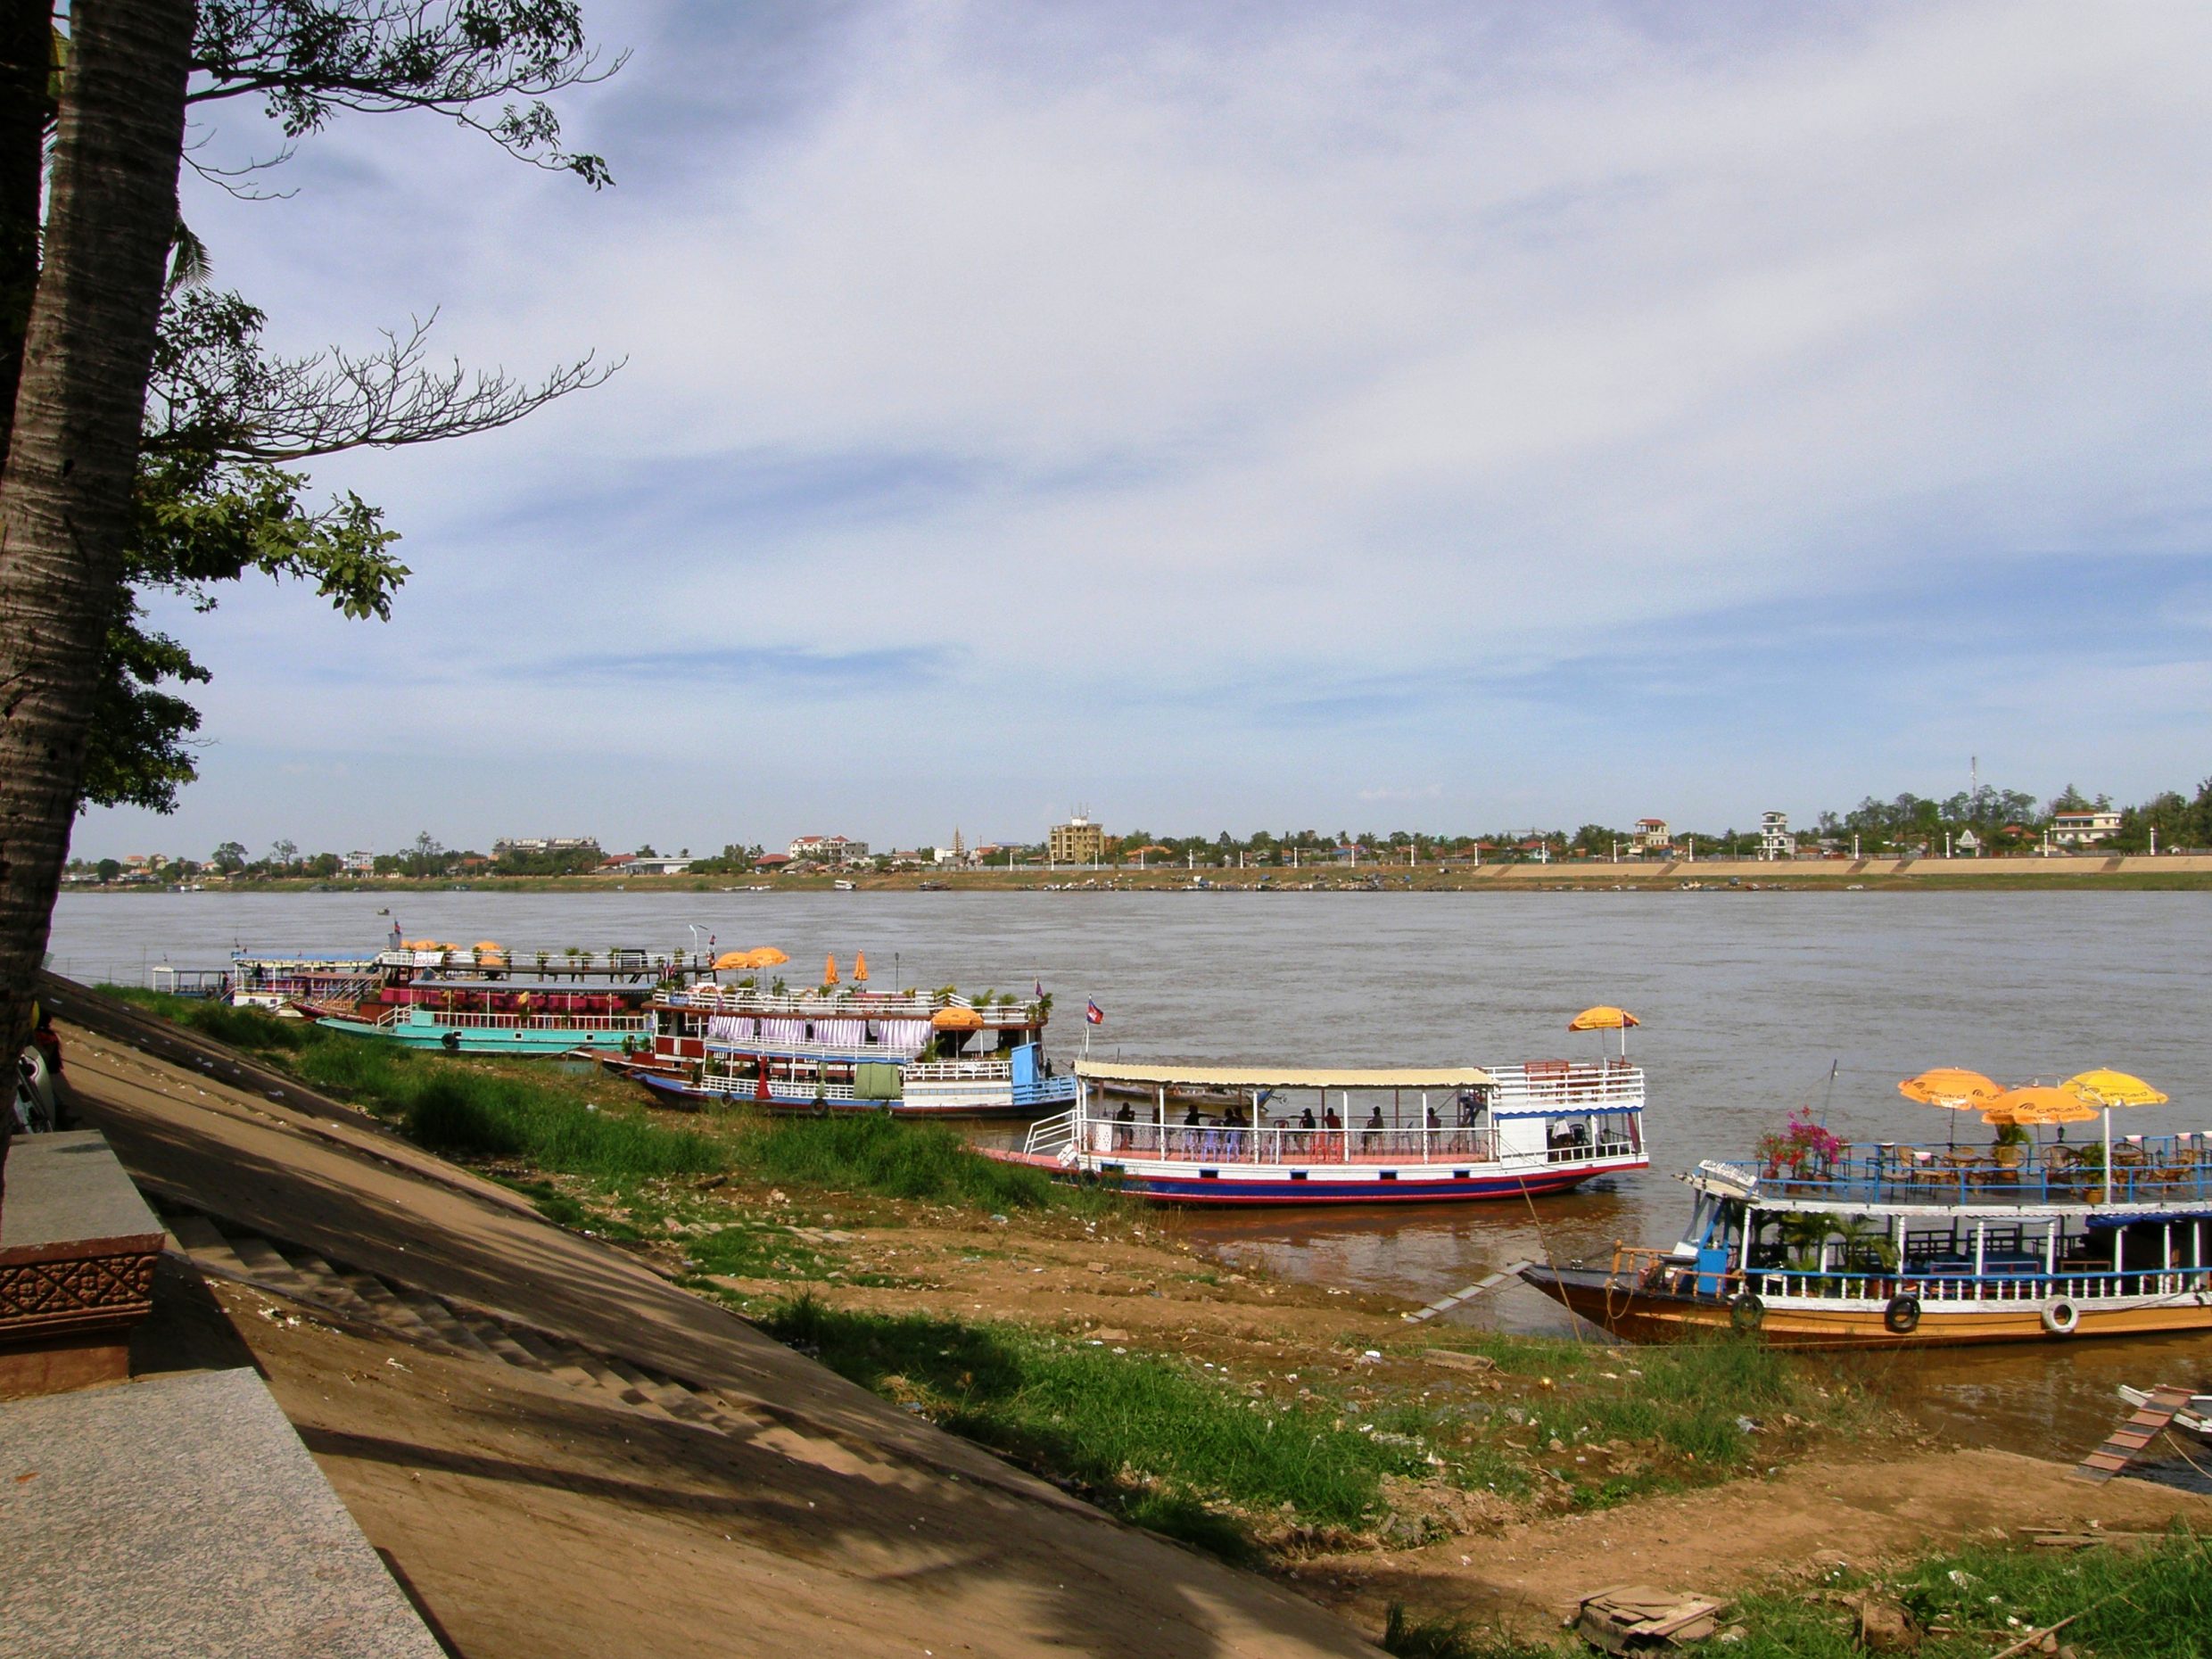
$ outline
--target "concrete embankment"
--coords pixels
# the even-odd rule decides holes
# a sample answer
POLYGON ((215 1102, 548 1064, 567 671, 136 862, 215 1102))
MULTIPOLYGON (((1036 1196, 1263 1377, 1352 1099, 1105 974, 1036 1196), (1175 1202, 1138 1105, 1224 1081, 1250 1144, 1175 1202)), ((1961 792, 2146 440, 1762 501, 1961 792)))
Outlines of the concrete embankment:
POLYGON ((657 1275, 621 1249, 544 1223, 502 1190, 398 1142, 372 1120, 194 1040, 154 1054, 133 1043, 142 1021, 83 989, 55 986, 76 1099, 194 1253, 234 1264, 208 1288, 356 1521, 455 1651, 475 1655, 899 1654, 1356 1655, 1374 1652, 1345 1623, 1280 1588, 1129 1528, 852 1384, 657 1275))

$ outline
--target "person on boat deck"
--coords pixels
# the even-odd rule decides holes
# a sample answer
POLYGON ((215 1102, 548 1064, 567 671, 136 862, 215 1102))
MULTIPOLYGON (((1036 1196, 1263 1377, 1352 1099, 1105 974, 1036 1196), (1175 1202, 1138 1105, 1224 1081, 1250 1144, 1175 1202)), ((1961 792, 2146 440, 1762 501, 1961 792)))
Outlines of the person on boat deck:
POLYGON ((1201 1127, 1203 1120, 1195 1102, 1192 1102, 1188 1107, 1183 1123, 1184 1127, 1201 1127))
POLYGON ((1300 1127, 1306 1129, 1311 1129, 1316 1127, 1316 1119, 1309 1105, 1302 1110, 1300 1120, 1300 1127))
POLYGON ((1334 1130, 1342 1128, 1342 1122, 1334 1108, 1331 1107, 1325 1111, 1324 1124, 1328 1129, 1334 1130))
POLYGON ((1386 1126, 1378 1103, 1372 1110, 1370 1118, 1364 1127, 1366 1130, 1376 1131, 1384 1129, 1386 1126))
POLYGON ((1134 1110, 1131 1103, 1125 1101, 1114 1114, 1114 1121, 1121 1123, 1129 1123, 1134 1121, 1134 1110))
POLYGON ((1425 1116, 1427 1127, 1432 1131, 1441 1127, 1439 1113, 1432 1105, 1426 1109, 1425 1116))

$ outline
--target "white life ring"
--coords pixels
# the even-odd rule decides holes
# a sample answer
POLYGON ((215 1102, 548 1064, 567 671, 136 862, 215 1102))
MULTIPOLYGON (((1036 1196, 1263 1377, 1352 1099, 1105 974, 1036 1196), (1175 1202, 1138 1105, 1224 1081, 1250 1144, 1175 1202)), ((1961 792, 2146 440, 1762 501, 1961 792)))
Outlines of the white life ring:
POLYGON ((2056 1299, 2045 1303, 2042 1309, 2042 1322, 2045 1330, 2054 1335, 2069 1335, 2078 1327, 2080 1314, 2076 1303, 2063 1299, 2056 1299))

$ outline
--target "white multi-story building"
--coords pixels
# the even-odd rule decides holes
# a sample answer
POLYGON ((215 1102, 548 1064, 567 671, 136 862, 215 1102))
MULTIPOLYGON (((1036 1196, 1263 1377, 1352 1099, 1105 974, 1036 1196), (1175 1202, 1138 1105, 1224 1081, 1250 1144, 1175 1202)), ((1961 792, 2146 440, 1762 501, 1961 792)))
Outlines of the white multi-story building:
POLYGON ((371 851, 357 850, 345 854, 341 861, 341 868, 344 873, 360 875, 373 874, 376 856, 371 851))
POLYGON ((839 835, 823 836, 809 836, 796 838, 789 844, 788 854, 795 861, 807 861, 828 864, 841 864, 863 861, 870 856, 868 843, 839 835))
POLYGON ((596 838, 524 838, 498 839, 492 843, 492 857, 499 858, 513 855, 535 855, 598 849, 599 845, 596 838))
POLYGON ((2117 810, 2105 807, 2053 813, 2051 837, 2054 843, 2070 846, 2095 845, 2117 833, 2121 826, 2121 813, 2117 810))
POLYGON ((1760 858, 1767 860, 1784 860, 1795 856, 1795 841, 1789 830, 1787 814, 1782 812, 1770 811, 1762 813, 1760 858))

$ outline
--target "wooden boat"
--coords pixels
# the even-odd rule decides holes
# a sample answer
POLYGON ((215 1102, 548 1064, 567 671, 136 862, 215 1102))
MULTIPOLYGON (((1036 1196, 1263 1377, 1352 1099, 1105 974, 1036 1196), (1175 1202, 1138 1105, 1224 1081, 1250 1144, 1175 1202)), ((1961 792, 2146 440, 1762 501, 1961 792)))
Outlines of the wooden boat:
POLYGON ((1075 1078, 1054 1074, 1043 1052, 1050 998, 972 1001, 952 992, 878 993, 858 986, 790 993, 707 982, 656 994, 644 1010, 651 1029, 625 1053, 598 1052, 594 1057, 669 1103, 697 1105, 742 1101, 780 1112, 885 1111, 895 1117, 948 1118, 1031 1118, 1067 1106, 1076 1096, 1075 1078))
POLYGON ((1529 1265, 1521 1276, 1584 1317, 1628 1340, 1655 1342, 1735 1328, 1793 1349, 1894 1348, 2212 1330, 2212 1135, 2183 1134, 2163 1137, 2129 1136, 2116 1145, 2109 1179, 2097 1148, 2019 1147, 2006 1162, 1984 1148, 1840 1145, 1832 1157, 1779 1163, 1704 1161, 1683 1177, 1695 1195, 1691 1218, 1680 1241, 1666 1249, 1617 1245, 1605 1264, 1529 1265))
POLYGON ((1565 1191, 1596 1176, 1645 1168, 1643 1072, 1622 1058, 1480 1067, 1360 1069, 1077 1062, 1075 1107, 1033 1127, 1021 1151, 988 1153, 1068 1178, 1104 1180, 1147 1199, 1176 1203, 1242 1206, 1442 1202, 1515 1198, 1565 1191), (1168 1102, 1199 1094, 1242 1102, 1217 1119, 1207 1119, 1193 1102, 1175 1116, 1168 1102), (1150 1098, 1150 1112, 1107 1102, 1131 1088, 1150 1098))

